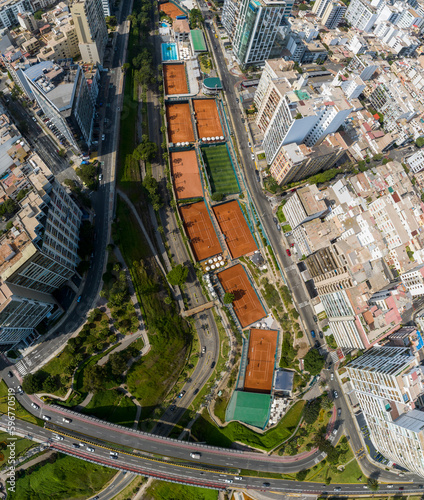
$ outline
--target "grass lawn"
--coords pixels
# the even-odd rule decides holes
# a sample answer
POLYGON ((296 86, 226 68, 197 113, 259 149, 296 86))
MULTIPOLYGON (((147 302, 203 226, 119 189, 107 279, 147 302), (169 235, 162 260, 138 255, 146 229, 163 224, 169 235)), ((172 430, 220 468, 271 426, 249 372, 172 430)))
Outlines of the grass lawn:
POLYGON ((45 462, 37 465, 27 471, 23 471, 24 475, 17 480, 15 492, 9 492, 8 497, 12 500, 44 500, 48 498, 52 500, 81 500, 91 496, 104 487, 105 484, 116 474, 116 470, 104 467, 69 456, 57 454, 57 458, 53 463, 45 462))
POLYGON ((210 180, 211 188, 213 193, 231 194, 239 192, 239 188, 231 161, 227 149, 226 145, 217 145, 219 146, 214 146, 202 148, 202 151, 205 163, 210 180))
POLYGON ((15 459, 22 455, 31 448, 37 445, 37 443, 27 439, 22 438, 18 436, 12 436, 18 438, 14 441, 10 441, 8 440, 11 436, 8 432, 0 432, 0 441, 2 448, 0 452, 0 469, 5 465, 9 458, 10 452, 10 448, 6 446, 11 443, 15 443, 15 459))
POLYGON ((277 218, 280 223, 285 223, 287 222, 285 216, 283 212, 283 206, 284 206, 283 204, 279 206, 277 212, 277 218))
POLYGON ((172 500, 176 499, 193 500, 218 500, 218 491, 214 490, 183 485, 160 481, 154 481, 150 487, 145 491, 144 498, 147 500, 172 500))
POLYGON ((247 445, 268 451, 272 450, 293 433, 301 417, 305 401, 298 401, 289 411, 275 428, 269 430, 263 434, 256 433, 238 422, 231 422, 226 426, 222 428, 218 428, 212 421, 205 410, 192 427, 192 434, 200 441, 212 445, 226 447, 230 447, 234 441, 238 441, 247 445))
POLYGON ((101 391, 95 394, 83 411, 83 413, 87 413, 101 419, 105 420, 109 422, 126 426, 132 427, 136 414, 136 406, 131 399, 115 389, 111 390, 101 391))
MULTIPOLYGON (((38 425, 43 426, 44 422, 30 414, 15 398, 14 401, 16 403, 14 412, 13 412, 16 418, 38 425)), ((8 414, 8 408, 13 408, 9 405, 8 398, 8 389, 6 383, 2 380, 0 383, 0 413, 4 414, 8 414)))
POLYGON ((150 352, 130 367, 126 382, 130 391, 140 402, 142 406, 142 418, 147 417, 161 403, 177 380, 185 363, 187 350, 192 340, 192 334, 188 323, 179 316, 175 303, 165 304, 164 300, 168 295, 168 288, 164 278, 150 255, 149 249, 137 222, 122 200, 118 199, 118 222, 116 226, 121 251, 129 269, 146 325, 148 329, 151 346, 150 352))

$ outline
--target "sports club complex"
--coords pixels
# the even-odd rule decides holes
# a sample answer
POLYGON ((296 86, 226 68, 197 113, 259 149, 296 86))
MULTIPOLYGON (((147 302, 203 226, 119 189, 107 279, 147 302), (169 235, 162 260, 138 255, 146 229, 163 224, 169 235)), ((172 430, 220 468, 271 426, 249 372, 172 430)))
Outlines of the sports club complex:
POLYGON ((188 95, 187 75, 184 63, 163 63, 166 128, 173 192, 193 257, 201 265, 211 299, 223 298, 225 293, 232 293, 235 299, 229 309, 243 337, 242 356, 236 389, 227 408, 226 420, 238 420, 260 428, 265 428, 269 419, 279 356, 280 341, 278 327, 255 288, 247 270, 240 261, 240 257, 248 258, 259 251, 252 224, 246 205, 238 201, 243 185, 232 143, 224 106, 220 97, 211 98, 200 92, 196 96, 188 95), (215 193, 225 196, 225 202, 212 200, 222 198, 215 193))

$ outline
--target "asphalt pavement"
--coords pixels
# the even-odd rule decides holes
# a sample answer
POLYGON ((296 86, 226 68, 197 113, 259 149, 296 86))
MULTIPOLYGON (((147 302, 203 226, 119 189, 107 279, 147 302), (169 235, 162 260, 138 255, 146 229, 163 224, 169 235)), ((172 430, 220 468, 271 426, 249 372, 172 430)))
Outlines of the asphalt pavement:
MULTIPOLYGON (((241 456, 250 455, 252 459, 244 458, 243 465, 252 470, 257 469, 257 464, 263 461, 275 460, 274 472, 286 473, 306 466, 295 461, 291 466, 281 466, 281 457, 270 457, 260 454, 249 454, 210 447, 201 447, 179 442, 181 460, 171 462, 153 458, 161 452, 157 450, 159 443, 171 451, 172 440, 157 437, 153 440, 149 454, 143 456, 117 448, 112 448, 103 441, 88 440, 84 435, 69 436, 69 430, 60 427, 53 430, 41 428, 23 421, 16 421, 16 430, 27 437, 47 443, 54 449, 84 459, 119 469, 151 476, 159 479, 172 480, 189 484, 220 489, 247 488, 263 490, 298 493, 304 492, 319 494, 336 491, 353 495, 365 492, 366 485, 334 485, 328 486, 318 483, 305 483, 274 478, 247 476, 240 465, 241 456), (189 456, 191 452, 200 454, 198 460, 189 456), (63 436, 63 440, 57 440, 58 435, 63 436), (213 458, 212 464, 208 461, 213 458), (223 467, 218 466, 223 463, 223 467)), ((393 485, 392 489, 384 485, 380 485, 380 492, 393 492, 402 488, 404 492, 419 493, 421 485, 417 483, 406 483, 402 485, 393 485)), ((136 432, 126 429, 125 438, 121 444, 139 450, 139 444, 146 441, 136 432)), ((0 422, 2 426, 7 426, 7 417, 2 415, 0 422)), ((105 436, 105 430, 103 425, 99 433, 105 436)), ((113 426, 109 425, 107 431, 108 437, 113 426)))

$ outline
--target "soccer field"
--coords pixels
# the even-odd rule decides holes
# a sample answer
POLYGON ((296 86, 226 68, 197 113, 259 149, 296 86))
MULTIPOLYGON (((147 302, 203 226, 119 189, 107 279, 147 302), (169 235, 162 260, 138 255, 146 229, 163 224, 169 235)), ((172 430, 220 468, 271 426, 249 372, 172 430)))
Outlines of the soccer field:
POLYGON ((233 167, 225 144, 221 145, 202 148, 203 156, 210 180, 211 188, 213 193, 232 194, 239 192, 239 188, 233 167))

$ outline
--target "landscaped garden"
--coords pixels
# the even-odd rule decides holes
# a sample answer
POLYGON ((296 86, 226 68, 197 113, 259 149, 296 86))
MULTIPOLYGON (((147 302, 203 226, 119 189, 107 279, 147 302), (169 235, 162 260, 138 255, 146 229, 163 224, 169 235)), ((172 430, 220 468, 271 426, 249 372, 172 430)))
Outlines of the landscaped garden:
POLYGON ((11 438, 11 434, 7 432, 0 432, 0 469, 10 466, 7 464, 9 458, 11 449, 7 446, 13 442, 14 446, 14 461, 19 457, 25 453, 31 448, 37 445, 37 443, 27 439, 17 436, 12 437, 17 439, 13 441, 8 440, 11 438))
POLYGON ((147 489, 143 497, 146 500, 172 500, 176 499, 193 500, 218 500, 218 491, 210 489, 196 487, 160 481, 154 481, 147 489))
POLYGON ((168 286, 165 280, 151 255, 140 228, 135 218, 128 210, 124 202, 118 198, 117 221, 114 226, 114 240, 118 243, 129 270, 148 331, 151 348, 150 352, 131 366, 126 381, 132 395, 136 397, 142 406, 142 418, 148 417, 161 402, 173 386, 179 375, 184 365, 188 348, 191 343, 192 337, 191 327, 178 313, 176 304, 171 297, 168 286))

